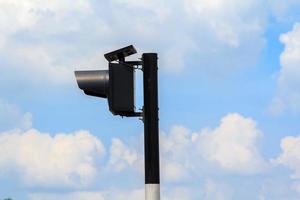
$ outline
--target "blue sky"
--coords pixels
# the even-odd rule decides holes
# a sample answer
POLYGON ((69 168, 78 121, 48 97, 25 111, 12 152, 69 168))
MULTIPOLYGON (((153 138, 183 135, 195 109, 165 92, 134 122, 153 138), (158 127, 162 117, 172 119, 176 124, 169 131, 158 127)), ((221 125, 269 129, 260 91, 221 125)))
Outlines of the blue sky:
MULTIPOLYGON (((159 99, 160 115, 162 200, 229 200, 233 199, 284 200, 300 199, 300 88, 300 0, 258 0, 187 0, 183 1, 133 0, 92 1, 86 0, 56 0, 49 2, 37 0, 9 1, 0 0, 0 120, 0 199, 8 197, 25 200, 52 200, 57 199, 88 200, 102 200, 143 199, 144 192, 143 163, 143 125, 138 119, 116 117, 109 112, 106 100, 86 96, 78 88, 72 71, 80 69, 107 69, 107 63, 103 57, 104 53, 132 44, 139 52, 130 59, 138 59, 143 52, 157 52, 159 56, 159 99)), ((137 107, 142 107, 141 73, 137 72, 137 107)))

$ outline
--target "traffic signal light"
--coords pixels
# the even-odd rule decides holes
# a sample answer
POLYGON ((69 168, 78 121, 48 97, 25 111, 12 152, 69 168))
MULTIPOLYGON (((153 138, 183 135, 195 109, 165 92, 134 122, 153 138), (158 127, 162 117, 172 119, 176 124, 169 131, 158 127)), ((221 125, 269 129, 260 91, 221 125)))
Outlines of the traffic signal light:
POLYGON ((119 115, 129 117, 141 117, 144 124, 144 143, 145 165, 145 200, 160 200, 160 183, 159 160, 159 128, 158 105, 158 58, 156 53, 142 53, 142 61, 125 61, 125 57, 129 56, 136 53, 135 49, 132 45, 106 54, 104 56, 110 64, 108 70, 80 71, 74 71, 79 88, 83 90, 85 94, 108 99, 109 109, 115 115, 119 115), (134 95, 134 79, 135 69, 141 69, 143 73, 143 90, 144 104, 141 112, 135 112, 134 95), (134 68, 134 66, 142 66, 142 68, 134 68))
POLYGON ((75 71, 75 75, 79 88, 83 90, 85 94, 89 95, 108 99, 109 108, 111 112, 115 115, 128 116, 136 116, 135 110, 134 99, 134 74, 135 74, 133 66, 125 62, 125 57, 137 53, 133 46, 129 46, 118 50, 104 55, 109 62, 109 69, 107 70, 80 71, 75 71), (117 60, 120 62, 112 63, 117 60))

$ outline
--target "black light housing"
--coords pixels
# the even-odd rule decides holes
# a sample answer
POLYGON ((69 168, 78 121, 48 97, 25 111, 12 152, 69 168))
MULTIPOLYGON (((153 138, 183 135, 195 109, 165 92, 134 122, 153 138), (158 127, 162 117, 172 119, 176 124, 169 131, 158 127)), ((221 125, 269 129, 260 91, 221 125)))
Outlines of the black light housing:
POLYGON ((109 108, 111 112, 115 115, 128 116, 136 116, 135 110, 134 83, 134 68, 130 64, 126 64, 125 57, 136 53, 136 51, 132 45, 129 46, 104 55, 109 62, 109 69, 107 70, 76 71, 75 70, 75 75, 79 88, 83 90, 85 94, 89 95, 108 99, 109 108), (119 60, 119 62, 111 63, 117 59, 119 60))

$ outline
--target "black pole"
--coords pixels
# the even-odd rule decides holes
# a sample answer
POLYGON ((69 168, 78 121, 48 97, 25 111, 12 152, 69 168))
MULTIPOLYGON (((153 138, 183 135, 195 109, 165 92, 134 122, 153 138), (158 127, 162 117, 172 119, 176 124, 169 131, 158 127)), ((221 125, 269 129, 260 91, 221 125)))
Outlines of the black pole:
POLYGON ((144 97, 144 105, 143 109, 144 115, 144 139, 145 161, 145 173, 146 195, 146 200, 160 200, 160 189, 159 182, 160 184, 159 165, 159 142, 158 109, 158 78, 157 72, 158 68, 157 63, 157 53, 144 53, 142 56, 143 67, 144 97))

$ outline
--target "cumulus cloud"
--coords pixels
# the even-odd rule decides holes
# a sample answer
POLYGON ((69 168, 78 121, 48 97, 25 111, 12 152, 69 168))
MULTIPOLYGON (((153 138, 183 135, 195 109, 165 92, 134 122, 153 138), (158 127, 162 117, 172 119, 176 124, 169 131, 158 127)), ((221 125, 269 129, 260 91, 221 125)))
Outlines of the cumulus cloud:
POLYGON ((281 141, 281 147, 282 153, 275 159, 273 161, 274 164, 278 164, 286 166, 294 172, 292 176, 290 176, 294 179, 300 179, 300 136, 290 136, 283 138, 281 141))
POLYGON ((280 36, 280 40, 284 45, 284 50, 281 54, 280 58, 281 68, 278 77, 278 90, 276 95, 274 98, 270 108, 272 112, 277 113, 281 112, 285 110, 291 110, 295 112, 300 112, 300 88, 299 90, 300 79, 300 24, 296 22, 291 31, 280 36))
POLYGON ((32 125, 32 117, 31 113, 28 112, 24 113, 16 106, 12 104, 8 103, 3 100, 0 99, 0 131, 8 130, 9 129, 16 128, 25 129, 23 130, 29 129, 32 125))
POLYGON ((1 173, 12 171, 13 173, 17 173, 25 184, 31 186, 64 186, 77 187, 84 186, 91 182, 97 173, 97 162, 103 155, 105 150, 101 141, 86 131, 80 131, 69 134, 60 133, 53 136, 46 133, 42 133, 35 129, 31 129, 27 131, 15 130, 0 133, 0 163, 1 173))
MULTIPOLYGON (((299 134, 298 136, 287 136, 281 139, 280 148, 281 146, 281 152, 276 159, 271 159, 271 163, 275 166, 283 166, 290 170, 292 172, 290 176, 290 180, 286 181, 287 187, 285 196, 290 195, 296 199, 298 199, 300 194, 300 155, 300 138, 299 134)), ((279 188, 281 189, 282 188, 282 184, 280 184, 279 188)))
MULTIPOLYGON (((251 118, 247 118, 237 113, 233 113, 225 116, 221 119, 220 125, 214 128, 204 128, 198 132, 193 132, 183 126, 173 126, 169 133, 161 132, 160 140, 161 162, 161 171, 162 181, 172 183, 188 181, 193 179, 194 175, 199 176, 203 176, 207 173, 214 173, 222 171, 225 173, 246 174, 251 174, 260 173, 265 170, 268 164, 261 155, 259 149, 259 141, 262 136, 262 132, 258 128, 255 121, 251 118)), ((126 145, 118 139, 114 139, 110 151, 110 155, 109 166, 115 169, 119 172, 127 168, 133 168, 142 171, 143 156, 140 151, 126 145)))
POLYGON ((161 138, 161 149, 162 155, 161 159, 162 163, 162 172, 163 180, 169 182, 175 182, 189 180, 196 174, 203 175, 211 170, 215 171, 221 171, 240 174, 247 174, 260 173, 267 167, 267 163, 261 155, 259 151, 259 147, 258 143, 263 133, 258 129, 255 121, 254 120, 235 113, 226 115, 222 118, 219 126, 215 128, 204 128, 198 132, 192 132, 188 129, 182 126, 175 126, 171 129, 170 134, 162 133, 161 138))
POLYGON ((262 132, 258 129, 255 121, 250 118, 246 118, 238 114, 234 113, 235 114, 229 114, 222 118, 220 126, 214 129, 203 129, 199 134, 194 134, 194 140, 196 143, 199 150, 204 158, 210 161, 216 162, 225 169, 236 172, 249 173, 255 173, 261 171, 265 167, 265 163, 262 157, 259 152, 258 140, 262 136, 262 132))

